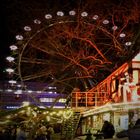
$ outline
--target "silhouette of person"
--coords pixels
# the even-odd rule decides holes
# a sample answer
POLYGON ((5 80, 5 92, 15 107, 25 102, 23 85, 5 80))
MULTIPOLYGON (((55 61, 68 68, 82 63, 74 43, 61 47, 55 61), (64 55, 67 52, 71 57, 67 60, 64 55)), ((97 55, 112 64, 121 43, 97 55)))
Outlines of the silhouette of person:
POLYGON ((108 121, 104 121, 104 123, 102 127, 101 131, 103 134, 104 139, 111 138, 112 138, 115 132, 113 124, 108 121))

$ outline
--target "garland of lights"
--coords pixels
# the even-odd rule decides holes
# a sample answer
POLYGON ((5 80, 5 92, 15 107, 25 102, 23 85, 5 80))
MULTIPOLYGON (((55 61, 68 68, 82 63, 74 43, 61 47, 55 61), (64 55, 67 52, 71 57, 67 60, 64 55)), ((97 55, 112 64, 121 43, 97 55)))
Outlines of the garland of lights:
POLYGON ((63 114, 64 119, 68 119, 73 115, 73 111, 71 110, 66 110, 68 111, 64 111, 63 114))

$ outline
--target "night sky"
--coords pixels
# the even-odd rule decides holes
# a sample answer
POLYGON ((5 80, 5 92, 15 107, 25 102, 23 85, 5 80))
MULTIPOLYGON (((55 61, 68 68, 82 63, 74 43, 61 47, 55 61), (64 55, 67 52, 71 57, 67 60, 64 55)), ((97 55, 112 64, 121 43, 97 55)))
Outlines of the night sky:
MULTIPOLYGON (((69 11, 69 10, 81 8, 84 12, 85 9, 91 10, 91 11, 97 8, 99 8, 95 6, 94 8, 88 7, 92 5, 90 4, 89 6, 86 5, 87 1, 91 3, 92 1, 89 0, 22 0, 24 1, 16 0, 3 0, 1 1, 0 10, 0 17, 1 17, 0 21, 1 25, 0 30, 0 38, 1 36, 0 43, 0 48, 1 46, 0 55, 0 80, 5 80, 7 74, 5 72, 5 68, 7 68, 6 58, 9 54, 10 56, 10 51, 9 46, 15 43, 15 35, 16 35, 24 30, 23 29, 24 26, 29 24, 30 25, 34 18, 43 17, 44 19, 44 15, 48 12, 55 12, 59 10, 61 10, 65 12, 65 10, 69 11)), ((124 6, 125 6, 131 3, 131 0, 107 0, 109 1, 104 0, 100 0, 100 3, 99 2, 99 0, 97 0, 98 5, 101 7, 104 5, 109 5, 106 3, 112 2, 116 5, 119 6, 120 3, 124 2, 124 6)), ((105 13, 108 9, 104 10, 106 9, 103 8, 102 9, 105 13)), ((95 1, 92 2, 94 3, 96 3, 96 1, 95 1)))
MULTIPOLYGON (((1 47, 0 54, 0 80, 5 80, 7 76, 7 75, 5 72, 5 68, 7 68, 6 56, 10 55, 10 51, 9 46, 15 43, 15 35, 19 33, 25 25, 32 21, 35 17, 40 17, 44 16, 46 9, 49 9, 50 11, 54 9, 59 9, 63 7, 64 7, 64 5, 68 6, 69 8, 72 7, 76 6, 76 2, 73 0, 68 1, 68 0, 65 1, 61 0, 25 0, 21 1, 17 0, 2 0, 0 7, 0 17, 1 17, 0 21, 1 25, 0 30, 0 49, 1 47)), ((80 0, 76 1, 78 2, 80 0)))
POLYGON ((8 56, 10 54, 9 47, 10 43, 12 42, 14 37, 13 37, 8 28, 8 23, 9 25, 8 21, 7 10, 6 6, 7 4, 5 0, 2 4, 1 2, 0 10, 1 10, 0 14, 1 20, 0 24, 1 22, 0 33, 0 39, 1 37, 0 42, 0 80, 4 80, 6 76, 6 73, 4 72, 6 67, 6 58, 5 60, 6 56, 8 56))

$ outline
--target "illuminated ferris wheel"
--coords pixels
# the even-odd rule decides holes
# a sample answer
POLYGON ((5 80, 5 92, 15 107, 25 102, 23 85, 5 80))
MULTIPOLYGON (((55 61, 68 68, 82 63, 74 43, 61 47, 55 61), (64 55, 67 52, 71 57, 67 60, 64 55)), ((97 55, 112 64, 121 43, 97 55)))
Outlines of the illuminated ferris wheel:
MULTIPOLYGON (((131 30, 128 31, 127 25, 118 22, 114 19, 109 16, 105 17, 95 14, 90 14, 86 11, 78 12, 73 10, 66 13, 62 11, 57 11, 55 15, 49 13, 44 16, 44 19, 37 19, 33 20, 33 24, 31 26, 27 25, 22 28, 24 33, 16 35, 17 42, 10 46, 12 56, 7 57, 7 60, 13 65, 6 70, 10 75, 14 75, 14 80, 11 78, 12 79, 11 83, 15 80, 20 81, 23 83, 30 81, 48 83, 48 85, 55 86, 59 87, 59 92, 69 93, 74 89, 72 88, 78 87, 82 90, 86 90, 90 88, 103 79, 114 70, 119 63, 120 58, 127 56, 133 45, 132 39, 134 35, 131 30), (124 27, 126 30, 125 32, 124 27)), ((45 88, 41 90, 45 90, 45 88)))

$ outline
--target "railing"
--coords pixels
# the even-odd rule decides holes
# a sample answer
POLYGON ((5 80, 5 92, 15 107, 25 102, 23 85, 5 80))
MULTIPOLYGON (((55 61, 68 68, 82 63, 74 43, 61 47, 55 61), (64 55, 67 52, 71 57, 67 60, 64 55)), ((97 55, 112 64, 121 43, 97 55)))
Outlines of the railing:
POLYGON ((108 101, 109 103, 109 101, 106 96, 107 93, 105 92, 73 92, 71 96, 71 107, 77 108, 78 107, 88 107, 101 106, 107 103, 108 101))

